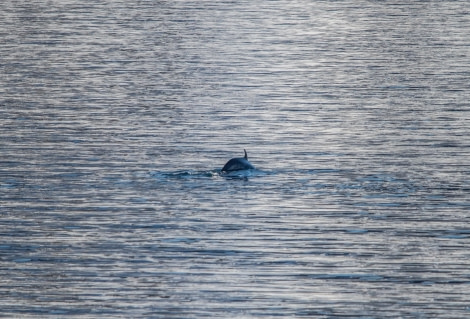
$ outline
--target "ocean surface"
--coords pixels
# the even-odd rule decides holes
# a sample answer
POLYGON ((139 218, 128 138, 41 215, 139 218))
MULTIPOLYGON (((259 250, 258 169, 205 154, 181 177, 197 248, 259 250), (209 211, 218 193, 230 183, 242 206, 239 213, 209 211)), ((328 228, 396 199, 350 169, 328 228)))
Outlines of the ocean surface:
POLYGON ((0 318, 12 318, 470 318, 470 8, 467 1, 312 1, 306 0, 176 1, 42 1, 6 1, 0 4, 0 318), (243 156, 243 148, 256 169, 227 175, 218 173, 229 158, 243 156))

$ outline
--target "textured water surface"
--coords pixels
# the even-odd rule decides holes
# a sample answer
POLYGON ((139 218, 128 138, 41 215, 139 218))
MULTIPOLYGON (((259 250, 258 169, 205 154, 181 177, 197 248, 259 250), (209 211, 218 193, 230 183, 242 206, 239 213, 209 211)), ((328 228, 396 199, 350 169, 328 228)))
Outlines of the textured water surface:
POLYGON ((8 1, 0 3, 0 310, 3 317, 164 318, 468 318, 470 314, 470 49, 468 4, 464 1, 143 1, 84 2, 70 1, 8 1), (243 156, 244 147, 256 169, 227 175, 218 173, 228 159, 243 156))

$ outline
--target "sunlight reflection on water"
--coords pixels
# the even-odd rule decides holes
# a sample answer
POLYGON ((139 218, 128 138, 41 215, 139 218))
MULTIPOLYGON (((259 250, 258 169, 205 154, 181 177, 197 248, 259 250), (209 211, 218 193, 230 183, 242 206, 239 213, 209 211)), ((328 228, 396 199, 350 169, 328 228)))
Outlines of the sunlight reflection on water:
POLYGON ((1 3, 0 147, 1 266, 0 305, 4 316, 17 317, 49 316, 186 318, 219 317, 296 317, 467 318, 469 311, 468 215, 469 209, 469 107, 468 20, 464 1, 395 3, 338 1, 301 1, 208 3, 192 2, 111 2, 83 4, 67 0, 60 3, 1 3), (245 147, 256 170, 224 175, 219 172, 228 159, 240 155, 245 147))

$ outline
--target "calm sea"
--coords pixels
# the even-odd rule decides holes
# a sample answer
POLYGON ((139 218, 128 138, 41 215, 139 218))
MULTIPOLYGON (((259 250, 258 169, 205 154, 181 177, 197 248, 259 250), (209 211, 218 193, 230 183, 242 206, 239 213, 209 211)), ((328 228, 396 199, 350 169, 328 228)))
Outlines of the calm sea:
POLYGON ((310 1, 306 0, 176 1, 8 1, 0 2, 0 317, 165 318, 470 318, 470 9, 467 1, 310 1), (225 177, 218 172, 229 158, 243 156, 244 148, 256 170, 225 177))

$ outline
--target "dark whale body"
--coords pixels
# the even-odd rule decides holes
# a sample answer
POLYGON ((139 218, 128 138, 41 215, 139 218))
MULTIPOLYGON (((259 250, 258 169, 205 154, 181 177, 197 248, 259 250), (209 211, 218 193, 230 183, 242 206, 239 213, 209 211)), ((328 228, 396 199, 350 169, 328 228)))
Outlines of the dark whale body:
POLYGON ((245 154, 244 158, 233 158, 228 161, 224 166, 221 171, 224 172, 229 172, 242 170, 255 169, 255 168, 248 160, 247 154, 246 150, 244 150, 245 154))

